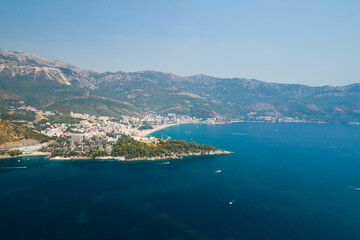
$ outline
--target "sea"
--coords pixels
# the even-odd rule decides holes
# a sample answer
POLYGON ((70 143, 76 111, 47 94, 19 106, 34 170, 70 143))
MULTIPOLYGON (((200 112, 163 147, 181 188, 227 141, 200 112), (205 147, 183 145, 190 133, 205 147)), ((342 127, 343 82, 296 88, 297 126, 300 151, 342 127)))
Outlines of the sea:
POLYGON ((178 125, 155 132, 152 136, 193 141, 203 144, 209 144, 235 153, 227 155, 188 157, 180 160, 143 162, 89 161, 59 162, 40 157, 28 157, 0 160, 0 240, 23 239, 51 240, 64 239, 158 239, 213 239, 230 240, 234 239, 289 240, 320 240, 324 239, 353 240, 360 239, 360 142, 360 126, 336 124, 283 123, 250 123, 244 122, 223 125, 189 124, 178 125))

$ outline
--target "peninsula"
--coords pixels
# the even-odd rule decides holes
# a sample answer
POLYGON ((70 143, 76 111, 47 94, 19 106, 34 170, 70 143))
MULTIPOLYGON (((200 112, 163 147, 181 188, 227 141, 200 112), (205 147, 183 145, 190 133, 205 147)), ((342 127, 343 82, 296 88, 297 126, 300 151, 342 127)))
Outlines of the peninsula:
POLYGON ((0 158, 4 158, 35 155, 49 155, 53 160, 96 159, 138 160, 177 159, 187 156, 223 154, 228 154, 229 152, 217 149, 212 146, 177 140, 153 138, 148 135, 163 128, 188 123, 205 123, 209 124, 224 123, 222 119, 200 119, 184 115, 169 114, 165 115, 147 114, 142 119, 125 115, 118 118, 106 116, 99 116, 70 112, 70 114, 40 110, 31 106, 19 105, 21 106, 12 106, 6 111, 1 111, 0 130, 0 158))
POLYGON ((230 154, 231 152, 218 149, 213 146, 204 144, 203 145, 193 142, 188 142, 181 140, 160 139, 151 137, 138 139, 129 136, 123 135, 113 144, 108 144, 105 138, 78 139, 76 142, 66 138, 59 138, 47 147, 42 148, 42 151, 50 154, 52 160, 101 159, 113 159, 125 161, 146 160, 176 159, 180 159, 187 156, 212 155, 225 154, 230 154))

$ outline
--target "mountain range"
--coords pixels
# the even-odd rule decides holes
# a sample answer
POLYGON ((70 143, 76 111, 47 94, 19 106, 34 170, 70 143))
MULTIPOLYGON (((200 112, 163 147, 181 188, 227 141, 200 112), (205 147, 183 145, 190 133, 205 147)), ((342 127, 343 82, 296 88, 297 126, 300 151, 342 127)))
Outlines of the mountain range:
POLYGON ((213 117, 225 117, 232 120, 241 119, 247 119, 252 116, 290 117, 318 121, 343 122, 358 121, 360 116, 360 84, 353 84, 346 86, 328 86, 314 87, 296 84, 289 84, 269 83, 253 79, 237 78, 218 78, 205 75, 199 75, 183 77, 173 74, 152 71, 126 72, 110 72, 100 73, 86 69, 80 69, 62 61, 52 61, 31 54, 0 49, 0 105, 4 107, 23 100, 26 104, 46 110, 54 110, 64 112, 74 111, 99 115, 120 116, 120 115, 139 116, 152 112, 161 114, 174 113, 206 118, 213 117))

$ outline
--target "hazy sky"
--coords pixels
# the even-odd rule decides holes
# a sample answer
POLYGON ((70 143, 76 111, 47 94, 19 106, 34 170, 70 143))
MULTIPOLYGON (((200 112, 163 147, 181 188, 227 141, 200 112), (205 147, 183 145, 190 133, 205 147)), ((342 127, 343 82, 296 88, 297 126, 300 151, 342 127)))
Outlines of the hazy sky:
POLYGON ((74 0, 46 1, 17 0, 11 1, 0 0, 0 48, 28 52, 53 60, 63 60, 79 67, 92 69, 100 72, 109 71, 126 71, 155 70, 183 75, 205 74, 220 77, 247 77, 272 82, 299 83, 313 85, 344 85, 360 81, 360 1, 343 0, 281 1, 219 1, 144 0, 120 1, 78 1, 74 0))

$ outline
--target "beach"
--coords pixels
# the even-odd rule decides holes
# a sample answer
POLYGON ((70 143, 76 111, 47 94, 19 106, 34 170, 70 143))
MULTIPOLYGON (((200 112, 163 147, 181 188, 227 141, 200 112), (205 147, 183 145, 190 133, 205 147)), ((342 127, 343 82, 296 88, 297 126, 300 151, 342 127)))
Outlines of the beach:
POLYGON ((167 128, 173 126, 180 125, 181 123, 177 124, 168 124, 156 125, 152 125, 153 129, 148 129, 140 131, 139 131, 135 134, 134 135, 138 137, 145 137, 151 134, 152 133, 162 129, 167 128))

